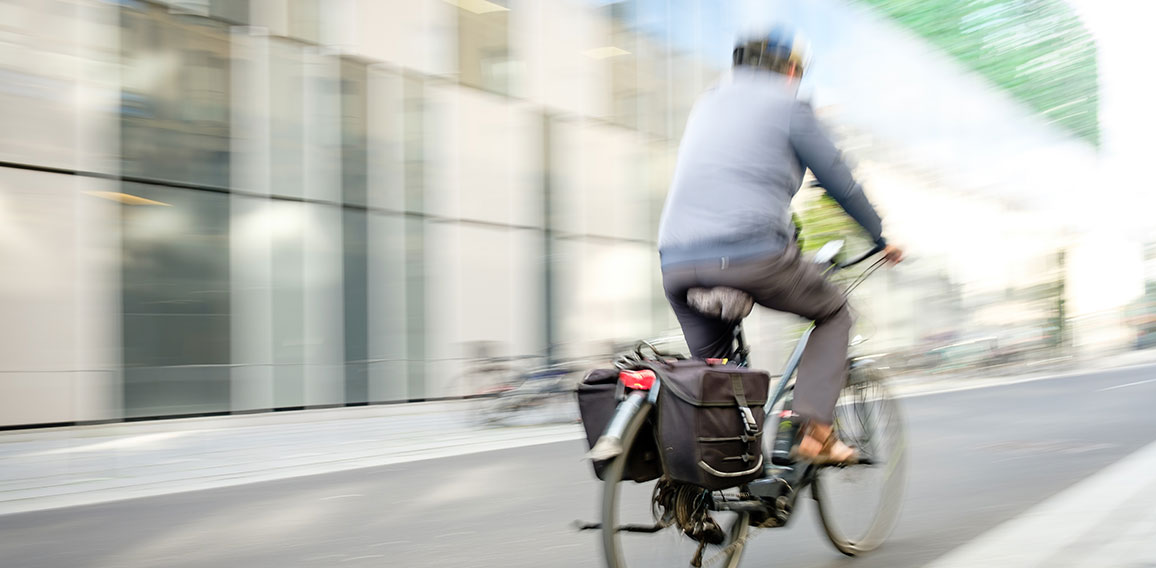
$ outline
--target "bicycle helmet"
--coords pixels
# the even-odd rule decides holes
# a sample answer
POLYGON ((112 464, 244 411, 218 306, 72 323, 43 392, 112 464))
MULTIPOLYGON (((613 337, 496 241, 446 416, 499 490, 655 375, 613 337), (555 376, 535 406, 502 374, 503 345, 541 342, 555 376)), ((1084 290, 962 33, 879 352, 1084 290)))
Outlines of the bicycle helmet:
POLYGON ((797 76, 801 77, 810 60, 809 44, 802 34, 787 25, 776 25, 766 33, 751 36, 738 42, 733 52, 733 65, 738 66, 750 66, 780 73, 789 73, 793 64, 797 76))

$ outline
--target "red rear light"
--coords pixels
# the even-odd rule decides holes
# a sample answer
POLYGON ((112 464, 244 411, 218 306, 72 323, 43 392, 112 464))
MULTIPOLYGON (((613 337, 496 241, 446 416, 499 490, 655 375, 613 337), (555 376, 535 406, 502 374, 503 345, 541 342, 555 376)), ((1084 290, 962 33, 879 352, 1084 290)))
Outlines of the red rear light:
POLYGON ((619 380, 626 388, 640 390, 650 390, 656 378, 655 372, 648 370, 622 370, 619 374, 619 380))

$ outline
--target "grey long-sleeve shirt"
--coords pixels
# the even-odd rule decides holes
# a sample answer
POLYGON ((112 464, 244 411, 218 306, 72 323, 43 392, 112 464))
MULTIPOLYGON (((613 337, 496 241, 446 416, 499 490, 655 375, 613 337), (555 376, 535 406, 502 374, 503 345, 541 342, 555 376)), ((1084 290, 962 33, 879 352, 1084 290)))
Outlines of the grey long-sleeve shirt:
POLYGON ((800 186, 807 167, 826 191, 879 244, 884 244, 880 219, 807 102, 797 100, 795 87, 779 74, 737 67, 730 78, 702 96, 691 111, 680 147, 677 165, 661 218, 658 243, 662 266, 723 258, 735 259, 781 252, 790 241, 794 231, 789 205, 800 186))

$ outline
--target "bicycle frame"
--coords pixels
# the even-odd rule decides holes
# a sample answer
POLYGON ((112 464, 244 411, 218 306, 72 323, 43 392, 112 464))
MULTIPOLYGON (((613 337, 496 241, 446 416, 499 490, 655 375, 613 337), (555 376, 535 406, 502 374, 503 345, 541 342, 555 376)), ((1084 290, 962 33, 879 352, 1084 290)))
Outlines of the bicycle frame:
POLYGON ((802 354, 808 343, 810 337, 814 329, 813 324, 806 329, 798 341, 788 360, 779 380, 775 386, 775 388, 764 407, 766 414, 770 415, 774 406, 780 401, 787 391, 787 387, 794 375, 801 360, 802 354))

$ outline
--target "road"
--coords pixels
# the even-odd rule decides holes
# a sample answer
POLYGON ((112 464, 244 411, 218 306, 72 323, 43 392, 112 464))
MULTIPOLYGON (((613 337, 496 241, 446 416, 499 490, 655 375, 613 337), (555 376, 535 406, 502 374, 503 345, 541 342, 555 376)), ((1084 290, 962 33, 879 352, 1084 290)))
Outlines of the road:
MULTIPOLYGON (((576 533, 569 524, 576 519, 594 520, 600 487, 581 458, 583 441, 569 441, 253 484, 78 507, 0 516, 0 567, 292 567, 297 566, 586 567, 599 565, 597 532, 576 533)), ((876 552, 853 561, 856 568, 927 565, 996 528, 987 540, 999 548, 998 527, 1082 481, 1088 486, 1110 466, 1156 441, 1156 372, 1152 366, 902 399, 909 430, 910 470, 903 515, 889 543, 876 552)), ((787 528, 764 532, 750 544, 745 566, 840 567, 852 562, 835 552, 819 531, 812 502, 806 502, 787 528)), ((1147 510, 1156 509, 1156 486, 1143 492, 1147 510)), ((1072 511, 1073 529, 1082 531, 1078 507, 1072 511)), ((1079 540, 1054 543, 1061 552, 1079 540)), ((1107 497, 1121 484, 1102 487, 1107 497)))

